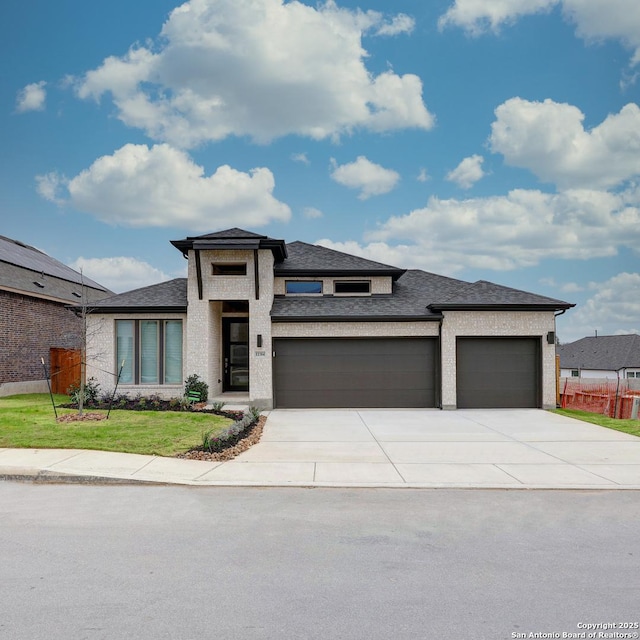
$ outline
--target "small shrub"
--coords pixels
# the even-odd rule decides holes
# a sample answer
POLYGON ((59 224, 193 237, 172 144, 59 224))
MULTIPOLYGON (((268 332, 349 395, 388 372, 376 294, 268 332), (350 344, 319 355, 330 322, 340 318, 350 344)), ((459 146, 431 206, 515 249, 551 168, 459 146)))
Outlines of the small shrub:
POLYGON ((250 409, 231 425, 221 432, 214 436, 212 431, 204 432, 202 436, 202 449, 209 452, 219 452, 236 444, 250 427, 256 423, 260 413, 258 409, 257 413, 250 409))
MULTIPOLYGON (((83 405, 88 406, 97 402, 100 391, 99 390, 99 384, 95 378, 92 377, 84 383, 83 405)), ((80 400, 81 387, 80 385, 72 384, 67 391, 73 405, 78 405, 80 400)))
POLYGON ((208 398, 208 384, 202 380, 200 378, 197 374, 193 374, 185 380, 185 390, 184 392, 186 397, 191 392, 195 392, 200 394, 201 401, 206 402, 208 398))
POLYGON ((222 412, 223 408, 225 405, 225 403, 221 401, 217 401, 213 403, 212 403, 211 407, 212 411, 217 412, 222 412))

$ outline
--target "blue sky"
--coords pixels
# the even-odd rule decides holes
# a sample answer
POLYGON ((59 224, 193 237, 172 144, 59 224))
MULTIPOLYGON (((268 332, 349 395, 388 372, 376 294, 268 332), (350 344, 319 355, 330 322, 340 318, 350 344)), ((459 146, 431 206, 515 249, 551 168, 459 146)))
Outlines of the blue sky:
POLYGON ((73 0, 6 0, 0 29, 1 234, 29 243, 118 292, 185 275, 185 261, 168 241, 235 226, 280 238, 318 243, 400 267, 419 268, 471 281, 483 279, 577 303, 577 307, 558 320, 558 334, 564 343, 588 335, 640 332, 640 4, 635 0, 346 0, 319 3, 276 0, 193 0, 182 5, 166 0, 96 3, 73 0))

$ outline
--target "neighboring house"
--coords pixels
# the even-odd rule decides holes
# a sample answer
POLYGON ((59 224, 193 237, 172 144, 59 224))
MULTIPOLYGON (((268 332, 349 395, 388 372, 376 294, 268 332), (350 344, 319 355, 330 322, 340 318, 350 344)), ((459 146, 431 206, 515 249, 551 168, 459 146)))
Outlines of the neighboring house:
POLYGON ((640 378, 640 335, 636 334, 623 335, 586 337, 571 343, 557 346, 557 353, 560 357, 561 377, 613 379, 622 378, 640 378))
POLYGON ((46 392, 48 387, 41 361, 43 357, 48 368, 51 349, 74 350, 79 349, 82 323, 69 307, 82 301, 83 295, 89 303, 113 293, 35 248, 0 235, 0 397, 17 393, 46 392))
POLYGON ((122 367, 119 388, 129 393, 158 394, 168 397, 181 395, 185 377, 196 373, 209 384, 210 397, 233 401, 239 398, 263 408, 278 407, 555 407, 555 312, 574 306, 569 303, 481 281, 470 283, 416 270, 406 270, 302 242, 287 243, 237 228, 171 242, 188 259, 188 277, 124 293, 96 303, 89 319, 90 329, 98 338, 92 346, 96 377, 103 388, 113 389, 116 372, 122 367))

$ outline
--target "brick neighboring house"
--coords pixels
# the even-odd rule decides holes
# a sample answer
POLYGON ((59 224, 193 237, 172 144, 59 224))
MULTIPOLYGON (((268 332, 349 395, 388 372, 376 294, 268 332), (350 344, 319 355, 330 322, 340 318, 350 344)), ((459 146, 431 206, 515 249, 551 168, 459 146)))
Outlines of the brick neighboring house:
POLYGON ((196 373, 209 384, 211 398, 229 401, 243 400, 262 407, 439 407, 445 409, 487 407, 556 407, 555 346, 555 313, 570 308, 573 304, 487 282, 470 283, 418 270, 402 269, 303 242, 290 243, 239 229, 232 229, 171 242, 188 259, 188 276, 99 300, 88 320, 96 340, 92 346, 98 381, 104 389, 113 389, 113 373, 124 363, 119 389, 133 393, 181 396, 185 377, 196 373))
POLYGON ((68 306, 78 304, 83 295, 83 280, 85 298, 89 303, 113 294, 107 289, 40 251, 21 242, 0 236, 0 397, 18 393, 44 392, 48 389, 41 361, 43 357, 49 368, 50 349, 54 348, 74 350, 80 348, 81 321, 68 306))

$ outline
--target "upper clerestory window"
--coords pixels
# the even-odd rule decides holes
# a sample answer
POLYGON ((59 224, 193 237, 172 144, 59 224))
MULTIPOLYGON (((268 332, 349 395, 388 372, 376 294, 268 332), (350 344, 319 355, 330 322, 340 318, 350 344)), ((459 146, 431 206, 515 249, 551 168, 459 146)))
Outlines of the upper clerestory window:
POLYGON ((334 293, 339 294, 369 294, 371 291, 371 281, 334 281, 334 293))
POLYGON ((247 263, 212 263, 212 275, 216 276, 247 276, 247 263))
POLYGON ((285 285, 286 294, 322 294, 322 281, 286 281, 285 285))

